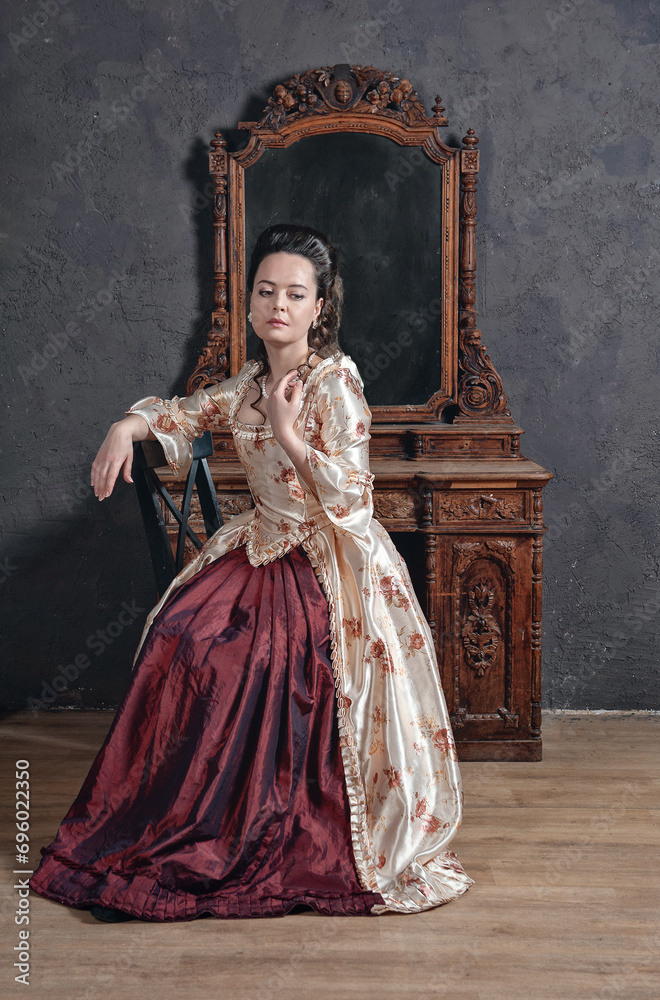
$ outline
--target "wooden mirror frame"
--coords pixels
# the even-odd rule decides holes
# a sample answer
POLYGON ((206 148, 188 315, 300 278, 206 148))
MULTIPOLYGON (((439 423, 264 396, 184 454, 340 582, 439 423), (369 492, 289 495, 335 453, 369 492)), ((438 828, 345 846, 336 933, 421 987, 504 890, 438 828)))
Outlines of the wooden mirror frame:
POLYGON ((450 124, 438 95, 430 117, 409 81, 371 67, 340 64, 298 74, 276 86, 259 122, 239 122, 239 128, 249 130, 247 146, 236 152, 228 152, 221 131, 211 140, 210 167, 213 189, 214 263, 214 302, 211 331, 187 386, 188 393, 237 373, 246 360, 246 321, 245 171, 268 148, 285 148, 307 137, 340 132, 367 133, 383 136, 403 146, 420 148, 431 160, 443 166, 442 242, 441 384, 425 404, 371 406, 374 423, 398 423, 446 422, 493 421, 512 424, 500 378, 482 345, 475 310, 475 255, 476 193, 479 165, 478 138, 470 128, 460 149, 444 145, 437 130, 450 124))

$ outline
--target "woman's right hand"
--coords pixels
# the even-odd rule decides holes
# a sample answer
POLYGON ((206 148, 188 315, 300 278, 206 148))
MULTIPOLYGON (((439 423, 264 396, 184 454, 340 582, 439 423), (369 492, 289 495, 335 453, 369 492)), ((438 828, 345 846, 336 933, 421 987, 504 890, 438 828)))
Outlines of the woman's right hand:
POLYGON ((91 484, 100 502, 111 495, 120 469, 126 482, 133 483, 131 472, 133 460, 133 441, 145 440, 150 433, 146 420, 136 414, 132 414, 119 421, 112 424, 94 460, 91 470, 91 484))

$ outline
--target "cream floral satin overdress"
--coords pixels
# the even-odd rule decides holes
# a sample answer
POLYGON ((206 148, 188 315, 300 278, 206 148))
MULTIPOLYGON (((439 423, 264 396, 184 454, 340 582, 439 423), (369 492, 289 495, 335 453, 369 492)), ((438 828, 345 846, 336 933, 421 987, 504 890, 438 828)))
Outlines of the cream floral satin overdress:
POLYGON ((350 809, 351 834, 357 873, 363 888, 381 893, 386 905, 374 905, 372 913, 412 913, 445 903, 464 893, 473 882, 448 846, 461 824, 463 798, 459 765, 430 630, 414 593, 407 568, 382 524, 374 519, 368 443, 371 417, 357 368, 348 356, 338 353, 316 365, 305 384, 296 425, 303 433, 316 496, 301 479, 270 427, 241 424, 236 418, 258 363, 248 361, 238 375, 184 398, 145 397, 125 412, 142 415, 162 445, 170 468, 184 477, 192 461, 192 440, 206 430, 229 426, 256 506, 221 526, 172 583, 147 618, 138 653, 154 619, 172 591, 205 566, 242 544, 252 565, 268 564, 300 544, 310 559, 328 602, 340 745, 350 809))

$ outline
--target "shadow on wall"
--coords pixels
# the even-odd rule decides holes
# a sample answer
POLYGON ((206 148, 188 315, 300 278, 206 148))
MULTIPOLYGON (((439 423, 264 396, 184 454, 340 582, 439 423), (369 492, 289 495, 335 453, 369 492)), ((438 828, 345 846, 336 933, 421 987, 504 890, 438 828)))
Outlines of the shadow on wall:
POLYGON ((65 525, 44 522, 5 563, 10 571, 2 581, 6 609, 5 642, 15 650, 11 663, 4 662, 4 678, 0 695, 0 710, 79 708, 84 709, 116 708, 125 690, 146 615, 158 599, 137 499, 127 497, 128 485, 114 492, 104 511, 93 496, 77 503, 75 518, 65 525))

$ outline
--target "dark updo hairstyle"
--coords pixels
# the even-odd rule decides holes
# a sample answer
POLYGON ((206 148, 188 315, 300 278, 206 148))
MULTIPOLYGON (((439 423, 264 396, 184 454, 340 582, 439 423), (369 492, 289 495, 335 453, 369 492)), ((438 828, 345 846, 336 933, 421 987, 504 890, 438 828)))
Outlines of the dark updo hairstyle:
MULTIPOLYGON (((326 236, 318 230, 302 225, 280 223, 269 227, 261 233, 252 252, 247 277, 248 295, 252 293, 256 273, 261 262, 269 255, 280 252, 302 255, 312 263, 316 279, 316 299, 323 297, 323 302, 316 329, 311 324, 308 331, 308 347, 321 357, 329 357, 340 349, 337 338, 341 317, 343 298, 343 283, 338 271, 338 254, 336 248, 330 244, 326 236)), ((257 359, 260 363, 260 370, 255 373, 255 381, 270 371, 269 360, 263 341, 259 340, 257 359)))

